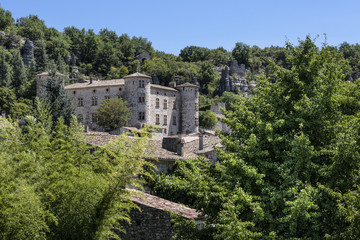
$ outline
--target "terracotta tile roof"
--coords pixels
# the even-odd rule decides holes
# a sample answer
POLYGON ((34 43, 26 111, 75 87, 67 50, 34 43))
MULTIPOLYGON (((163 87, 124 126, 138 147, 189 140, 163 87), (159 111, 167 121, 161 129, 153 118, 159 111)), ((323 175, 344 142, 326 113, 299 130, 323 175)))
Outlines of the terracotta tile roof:
POLYGON ((189 87, 200 88, 200 87, 194 84, 192 84, 187 82, 185 83, 180 85, 175 88, 185 87, 189 87))
POLYGON ((124 77, 124 79, 133 78, 147 78, 151 79, 151 77, 147 75, 136 72, 137 73, 134 73, 130 75, 124 77))
POLYGON ((156 84, 151 84, 150 86, 151 88, 155 88, 171 91, 177 92, 179 91, 175 89, 170 87, 158 85, 156 84))
POLYGON ((103 87, 122 86, 124 85, 124 79, 114 79, 112 80, 107 80, 97 81, 93 81, 90 85, 90 82, 79 83, 75 83, 70 85, 65 86, 64 89, 77 89, 90 88, 103 87))
POLYGON ((179 215, 187 219, 199 219, 199 213, 194 209, 185 206, 181 204, 175 203, 165 199, 161 198, 146 193, 142 193, 143 196, 136 195, 132 196, 132 201, 138 204, 145 205, 145 206, 160 210, 166 210, 179 215))

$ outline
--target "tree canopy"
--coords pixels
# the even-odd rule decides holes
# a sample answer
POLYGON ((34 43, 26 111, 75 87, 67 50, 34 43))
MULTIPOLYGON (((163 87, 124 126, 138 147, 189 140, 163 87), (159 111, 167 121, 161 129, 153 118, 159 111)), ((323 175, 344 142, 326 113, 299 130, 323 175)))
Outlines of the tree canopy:
POLYGON ((48 105, 39 101, 32 117, 27 115, 25 124, 21 129, 17 123, 0 117, 0 239, 101 239, 118 238, 113 229, 122 229, 119 221, 129 221, 128 212, 135 206, 131 200, 131 192, 125 189, 128 184, 140 187, 141 180, 134 177, 143 173, 144 160, 143 155, 146 145, 146 137, 137 137, 130 140, 125 134, 103 147, 88 146, 83 136, 82 126, 73 118, 69 127, 65 125, 61 117, 53 127, 48 105))
MULTIPOLYGON (((253 97, 240 98, 238 105, 233 107, 233 111, 226 111, 225 121, 231 128, 231 132, 220 134, 225 149, 218 149, 218 163, 213 165, 201 160, 178 163, 172 175, 158 177, 153 187, 158 194, 193 206, 207 215, 207 223, 201 232, 193 228, 198 239, 356 239, 360 237, 359 225, 360 175, 359 120, 359 81, 352 82, 346 81, 347 63, 340 53, 325 44, 320 48, 308 37, 295 46, 287 42, 287 58, 291 65, 291 70, 272 64, 276 82, 271 82, 264 75, 259 82, 257 92, 253 97)), ((177 233, 180 240, 182 233, 177 233)))
POLYGON ((103 100, 98 108, 97 119, 97 123, 98 125, 103 127, 108 130, 112 130, 120 128, 126 125, 131 115, 130 109, 127 105, 127 102, 122 100, 122 98, 117 97, 115 98, 109 99, 105 99, 103 100))

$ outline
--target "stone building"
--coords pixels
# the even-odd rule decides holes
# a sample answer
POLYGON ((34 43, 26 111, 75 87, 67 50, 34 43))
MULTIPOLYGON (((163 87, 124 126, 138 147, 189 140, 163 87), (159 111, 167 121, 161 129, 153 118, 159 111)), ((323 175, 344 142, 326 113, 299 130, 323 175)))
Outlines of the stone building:
POLYGON ((173 234, 173 229, 169 212, 171 212, 181 216, 186 219, 195 221, 198 228, 201 228, 202 220, 197 211, 188 207, 145 193, 141 196, 137 195, 133 196, 133 202, 137 204, 141 210, 141 211, 134 209, 130 212, 131 224, 124 223, 126 233, 117 233, 124 240, 169 240, 173 234))
MULTIPOLYGON (((199 127, 198 112, 198 108, 199 86, 193 84, 187 83, 171 87, 154 84, 151 77, 140 73, 135 73, 120 79, 97 81, 91 80, 87 82, 72 84, 64 87, 65 91, 72 101, 78 115, 82 117, 84 125, 94 130, 103 130, 96 123, 96 118, 97 110, 102 100, 111 98, 120 97, 127 101, 132 113, 127 126, 140 128, 145 124, 156 125, 161 126, 163 136, 173 135, 181 133, 187 134, 198 132, 199 127)), ((43 76, 37 75, 40 82, 44 81, 43 76)))

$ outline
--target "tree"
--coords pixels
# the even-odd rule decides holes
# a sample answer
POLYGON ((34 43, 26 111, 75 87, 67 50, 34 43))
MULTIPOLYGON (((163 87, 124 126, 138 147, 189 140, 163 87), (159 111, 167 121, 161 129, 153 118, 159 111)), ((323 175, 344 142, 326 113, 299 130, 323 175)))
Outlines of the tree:
POLYGON ((5 29, 14 23, 14 18, 13 20, 12 15, 10 11, 6 10, 5 10, 2 8, 0 8, 0 30, 4 31, 5 29))
POLYGON ((37 100, 37 107, 34 112, 37 118, 30 116, 26 117, 26 125, 20 128, 16 122, 11 122, 6 119, 0 119, 0 239, 113 239, 118 237, 113 230, 121 230, 120 221, 130 221, 128 214, 135 205, 131 200, 132 192, 125 189, 128 184, 140 187, 141 180, 135 177, 140 174, 144 174, 143 167, 146 163, 143 156, 146 147, 147 137, 136 137, 131 140, 125 135, 121 136, 104 147, 95 148, 86 144, 83 137, 82 126, 78 124, 75 118, 72 119, 70 126, 66 126, 61 117, 53 127, 49 112, 50 108, 42 102, 37 100))
POLYGON ((235 60, 237 60, 239 64, 244 64, 248 67, 249 67, 250 61, 251 50, 250 46, 241 42, 237 42, 235 45, 234 49, 232 51, 232 56, 233 56, 235 60))
POLYGON ((127 107, 127 102, 122 100, 121 98, 115 97, 117 98, 103 100, 99 107, 98 106, 97 120, 97 124, 109 130, 114 130, 126 125, 131 115, 130 109, 131 108, 127 107))
POLYGON ((38 40, 37 43, 34 54, 35 55, 37 71, 45 71, 47 68, 48 61, 48 57, 46 51, 45 44, 42 40, 38 40))
POLYGON ((200 111, 199 114, 199 118, 200 126, 205 127, 203 128, 213 129, 215 126, 217 121, 217 117, 215 113, 209 110, 205 110, 207 111, 200 111))
POLYGON ((12 83, 11 74, 11 68, 7 61, 6 60, 4 51, 3 48, 1 52, 0 67, 0 86, 2 86, 10 88, 12 83))
POLYGON ((287 42, 287 58, 292 65, 291 70, 272 65, 276 81, 274 84, 264 76, 258 81, 258 90, 254 96, 241 98, 237 106, 231 111, 226 111, 224 122, 231 128, 231 132, 219 134, 226 149, 218 149, 218 164, 210 166, 201 162, 183 163, 180 168, 175 169, 175 175, 160 178, 154 188, 161 193, 167 189, 166 195, 191 199, 190 205, 200 210, 209 217, 204 228, 216 239, 356 239, 360 237, 358 227, 360 218, 358 214, 360 210, 359 197, 360 148, 356 143, 360 141, 360 105, 358 99, 360 81, 350 82, 345 80, 347 68, 346 62, 339 53, 325 44, 320 50, 308 36, 295 47, 287 42))
POLYGON ((12 87, 17 91, 15 92, 19 92, 21 87, 26 83, 27 79, 26 72, 22 58, 19 50, 15 50, 13 55, 12 68, 13 66, 12 83, 12 87))
POLYGON ((60 116, 64 120, 66 124, 70 124, 72 117, 75 113, 75 108, 73 107, 69 98, 66 94, 64 90, 64 76, 57 75, 54 71, 50 71, 51 76, 46 85, 46 94, 44 99, 51 109, 53 119, 56 123, 60 116))

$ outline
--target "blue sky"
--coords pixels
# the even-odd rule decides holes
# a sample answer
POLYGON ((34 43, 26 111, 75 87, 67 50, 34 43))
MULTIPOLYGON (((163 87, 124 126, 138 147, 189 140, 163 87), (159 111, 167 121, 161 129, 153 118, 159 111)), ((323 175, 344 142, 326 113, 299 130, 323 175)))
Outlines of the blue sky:
POLYGON ((250 0, 246 1, 226 0, 219 1, 207 0, 183 0, 179 1, 171 0, 100 0, 96 1, 88 0, 63 0, 59 1, 47 0, 0 0, 1 7, 12 12, 14 19, 30 15, 38 15, 40 19, 44 20, 47 27, 53 27, 61 31, 68 26, 74 26, 78 28, 92 29, 96 32, 103 28, 113 30, 119 35, 126 33, 132 36, 142 36, 151 41, 155 49, 161 51, 178 55, 181 49, 187 46, 193 45, 205 47, 212 49, 221 46, 230 51, 234 47, 236 42, 243 42, 250 45, 256 45, 263 48, 270 45, 284 46, 286 39, 295 44, 298 38, 303 39, 308 33, 313 37, 320 35, 318 42, 324 41, 322 34, 326 32, 329 45, 338 45, 345 41, 353 44, 360 42, 359 17, 360 1, 350 0, 335 1, 331 0, 292 0, 250 0))

